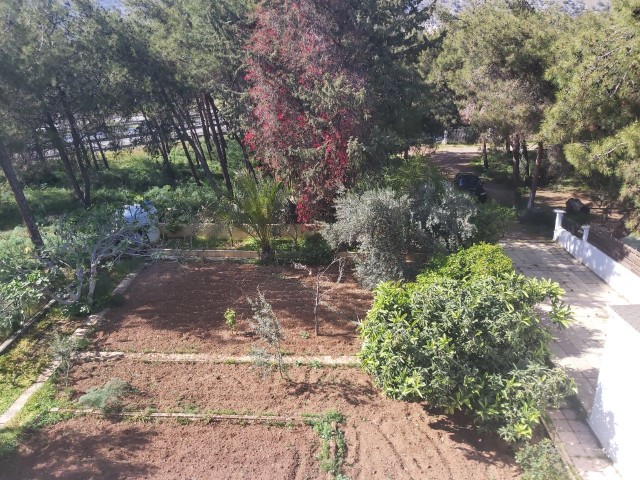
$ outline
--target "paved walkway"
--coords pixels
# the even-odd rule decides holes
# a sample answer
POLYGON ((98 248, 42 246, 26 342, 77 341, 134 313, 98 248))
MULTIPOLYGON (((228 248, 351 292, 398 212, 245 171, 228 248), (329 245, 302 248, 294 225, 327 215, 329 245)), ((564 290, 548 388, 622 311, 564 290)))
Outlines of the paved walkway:
POLYGON ((555 332, 556 340, 551 347, 555 363, 564 367, 575 381, 578 388, 578 400, 580 404, 549 412, 557 435, 581 477, 586 480, 621 479, 602 451, 596 438, 586 422, 593 403, 606 333, 606 327, 609 316, 606 309, 607 305, 619 305, 628 303, 597 276, 557 245, 549 241, 542 242, 510 240, 502 245, 514 263, 516 269, 527 276, 552 279, 560 284, 566 292, 565 300, 573 309, 575 320, 569 328, 555 332))

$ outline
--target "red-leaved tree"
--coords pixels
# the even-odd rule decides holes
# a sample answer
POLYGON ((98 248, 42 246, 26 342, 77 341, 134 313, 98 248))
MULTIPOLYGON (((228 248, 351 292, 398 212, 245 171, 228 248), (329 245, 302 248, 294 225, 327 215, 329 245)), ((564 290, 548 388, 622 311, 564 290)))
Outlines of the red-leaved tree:
POLYGON ((255 12, 255 26, 247 44, 248 55, 246 79, 250 86, 248 93, 251 105, 251 125, 244 139, 263 169, 288 184, 297 196, 299 221, 308 221, 327 212, 337 191, 352 180, 353 166, 348 154, 350 142, 361 135, 365 126, 364 83, 348 54, 350 49, 344 47, 345 36, 339 23, 340 2, 332 0, 268 0, 260 3, 255 12))

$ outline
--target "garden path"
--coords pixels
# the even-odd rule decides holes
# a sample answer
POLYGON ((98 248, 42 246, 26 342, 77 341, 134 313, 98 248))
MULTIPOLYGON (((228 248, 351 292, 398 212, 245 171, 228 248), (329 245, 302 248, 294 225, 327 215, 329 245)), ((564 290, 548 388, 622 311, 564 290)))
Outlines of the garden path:
POLYGON ((554 363, 562 366, 575 381, 578 389, 577 397, 580 404, 549 412, 555 431, 582 478, 590 480, 613 479, 620 478, 604 454, 586 421, 593 404, 609 318, 607 306, 629 303, 614 292, 612 288, 555 243, 535 241, 507 240, 502 245, 518 271, 529 277, 549 278, 559 283, 566 292, 565 300, 573 309, 575 320, 568 328, 554 332, 555 340, 551 346, 554 363))

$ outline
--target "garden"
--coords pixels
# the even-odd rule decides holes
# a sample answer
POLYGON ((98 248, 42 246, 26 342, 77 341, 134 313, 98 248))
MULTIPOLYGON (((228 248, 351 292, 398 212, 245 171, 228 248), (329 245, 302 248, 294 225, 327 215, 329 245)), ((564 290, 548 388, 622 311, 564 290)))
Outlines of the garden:
POLYGON ((554 331, 571 323, 571 312, 557 283, 520 276, 498 243, 518 219, 551 228, 543 187, 554 185, 558 194, 589 189, 604 218, 615 210, 619 237, 638 230, 638 58, 637 7, 616 1, 607 12, 584 11, 567 2, 556 11, 524 2, 488 1, 447 12, 418 0, 349 2, 326 0, 211 0, 105 2, 90 0, 5 0, 0 11, 0 479, 75 478, 391 478, 564 480, 572 477, 545 432, 545 412, 571 396, 576 386, 549 359, 554 331), (474 197, 451 183, 432 156, 438 139, 475 141, 469 165, 484 179, 501 184, 500 195, 485 195, 478 177, 474 197))

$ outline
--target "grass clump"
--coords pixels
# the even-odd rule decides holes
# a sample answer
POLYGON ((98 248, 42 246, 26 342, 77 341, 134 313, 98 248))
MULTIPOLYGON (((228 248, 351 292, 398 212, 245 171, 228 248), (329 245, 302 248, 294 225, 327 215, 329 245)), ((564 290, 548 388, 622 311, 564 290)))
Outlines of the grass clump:
POLYGON ((122 398, 133 392, 132 387, 126 382, 118 378, 113 378, 108 381, 101 387, 92 388, 84 395, 78 399, 77 404, 82 407, 98 409, 106 414, 116 412, 122 409, 122 398))
POLYGON ((314 432, 321 438, 321 448, 318 457, 320 464, 322 470, 330 474, 335 478, 346 478, 341 473, 341 471, 346 453, 346 442, 344 434, 338 427, 339 424, 343 424, 345 420, 343 415, 336 411, 329 411, 319 418, 310 419, 309 422, 313 427, 314 432))

